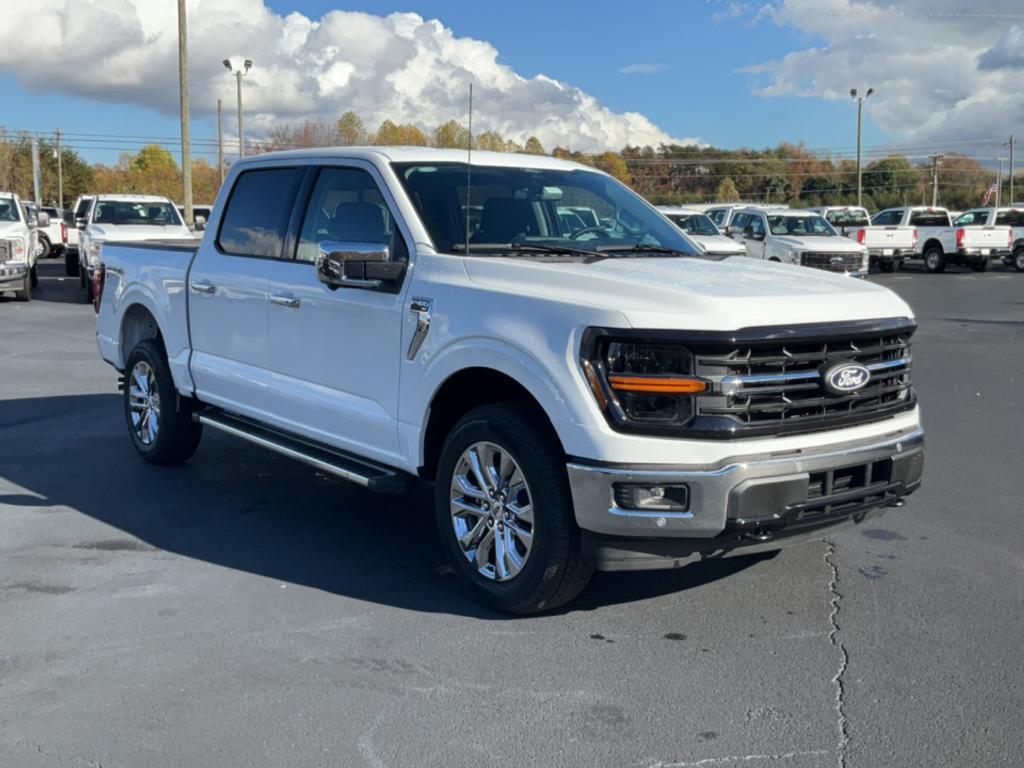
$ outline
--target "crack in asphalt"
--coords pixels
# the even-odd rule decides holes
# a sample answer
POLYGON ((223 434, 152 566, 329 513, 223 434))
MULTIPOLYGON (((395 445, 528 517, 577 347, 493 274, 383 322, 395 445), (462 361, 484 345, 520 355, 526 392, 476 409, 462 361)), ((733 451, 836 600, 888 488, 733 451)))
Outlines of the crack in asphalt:
POLYGON ((705 758, 690 762, 657 762, 648 764, 647 768, 695 768, 699 766, 709 766, 758 761, 782 761, 799 757, 827 755, 832 750, 803 750, 776 754, 759 754, 735 755, 705 758))
POLYGON ((835 707, 837 718, 838 739, 837 762, 839 768, 847 768, 847 752, 850 739, 849 732, 849 723, 845 708, 845 675, 849 662, 849 653, 845 645, 839 638, 840 627, 838 619, 842 594, 838 591, 839 577, 838 568, 834 560, 835 544, 830 540, 826 540, 825 562, 830 570, 829 587, 831 611, 829 617, 831 628, 829 634, 830 643, 840 652, 840 662, 832 681, 835 691, 835 707))

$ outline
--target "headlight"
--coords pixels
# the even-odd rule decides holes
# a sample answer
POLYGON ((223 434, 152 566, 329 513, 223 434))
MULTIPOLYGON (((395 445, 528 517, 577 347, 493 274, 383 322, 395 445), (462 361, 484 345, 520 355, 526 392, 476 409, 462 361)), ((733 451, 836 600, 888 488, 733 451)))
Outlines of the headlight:
POLYGON ((802 251, 798 249, 790 249, 790 256, 793 261, 798 264, 801 263, 802 251))
POLYGON ((10 241, 12 244, 12 252, 14 259, 19 260, 25 256, 26 250, 25 241, 21 239, 13 239, 10 241))
POLYGON ((693 354, 683 346, 671 341, 632 336, 627 332, 590 328, 585 336, 581 356, 581 364, 588 383, 599 405, 615 426, 630 428, 683 426, 693 418, 695 412, 693 396, 708 390, 708 382, 693 375, 693 354))
POLYGON ((99 257, 100 249, 104 241, 102 240, 91 240, 90 243, 89 253, 91 258, 96 259, 99 257))

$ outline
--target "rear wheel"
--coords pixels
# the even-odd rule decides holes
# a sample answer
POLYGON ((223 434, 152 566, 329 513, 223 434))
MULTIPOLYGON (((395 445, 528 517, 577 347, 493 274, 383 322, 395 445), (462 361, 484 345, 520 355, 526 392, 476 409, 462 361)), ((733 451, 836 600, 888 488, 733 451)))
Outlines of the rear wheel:
POLYGON ((65 263, 65 271, 67 276, 70 277, 78 276, 79 272, 79 265, 77 253, 73 253, 69 250, 66 250, 64 255, 65 263))
POLYGON ((89 278, 87 270, 82 269, 81 272, 81 283, 84 290, 84 302, 88 304, 93 304, 93 284, 91 279, 89 278))
POLYGON ((925 251, 923 256, 925 272, 934 273, 940 273, 944 271, 946 266, 946 258, 941 248, 934 246, 925 251))
POLYGON ((986 272, 989 267, 989 260, 986 258, 982 258, 981 260, 971 261, 970 267, 973 271, 978 272, 986 272))
POLYGON ((1013 265, 1016 271, 1020 272, 1024 272, 1024 248, 1014 251, 1013 258, 1013 265))
POLYGON ((164 350, 156 340, 147 339, 139 342, 128 357, 123 391, 124 411, 129 434, 138 453, 146 460, 155 464, 177 464, 188 460, 198 447, 202 433, 202 426, 193 420, 194 401, 179 395, 175 388, 164 350))
POLYGON ((585 586, 593 571, 582 557, 563 454, 550 430, 530 409, 518 403, 503 403, 476 408, 456 423, 441 452, 435 494, 437 523, 443 547, 461 583, 480 601, 505 613, 526 614, 551 609, 572 600, 585 586))
POLYGON ((887 273, 891 273, 895 271, 896 267, 896 260, 880 260, 878 264, 880 271, 887 273))

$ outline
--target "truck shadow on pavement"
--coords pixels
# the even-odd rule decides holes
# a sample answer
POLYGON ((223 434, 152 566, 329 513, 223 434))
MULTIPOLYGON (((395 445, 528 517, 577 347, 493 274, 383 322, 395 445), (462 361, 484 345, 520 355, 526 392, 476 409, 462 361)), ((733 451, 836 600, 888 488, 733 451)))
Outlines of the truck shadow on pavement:
MULTIPOLYGON (((435 530, 431 489, 425 482, 406 496, 377 495, 261 449, 208 430, 195 457, 181 467, 153 467, 138 457, 125 434, 120 395, 114 393, 0 400, 0 478, 21 488, 0 496, 0 521, 5 505, 39 507, 42 513, 65 507, 114 527, 149 546, 125 539, 120 549, 149 547, 233 569, 352 598, 416 611, 449 613, 488 619, 509 618, 478 605, 463 592, 441 553, 435 530)), ((729 576, 775 555, 767 553, 688 566, 679 570, 595 575, 588 589, 563 612, 587 610, 684 591, 729 576)))

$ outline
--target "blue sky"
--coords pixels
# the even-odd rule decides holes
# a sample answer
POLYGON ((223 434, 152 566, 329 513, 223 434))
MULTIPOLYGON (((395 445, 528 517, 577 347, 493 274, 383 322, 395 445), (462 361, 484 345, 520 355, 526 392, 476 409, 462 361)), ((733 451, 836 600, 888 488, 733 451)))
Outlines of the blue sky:
MULTIPOLYGON (((384 15, 396 11, 412 11, 426 18, 437 18, 457 36, 486 40, 499 50, 499 61, 525 77, 544 74, 582 89, 616 112, 640 112, 670 136, 697 137, 715 146, 771 146, 782 140, 805 142, 809 147, 850 149, 855 143, 855 107, 851 102, 789 96, 762 99, 752 93, 759 80, 739 71, 742 67, 782 58, 791 51, 811 48, 822 43, 810 34, 766 20, 751 25, 749 15, 716 22, 712 15, 725 9, 725 4, 700 0, 670 1, 634 0, 629 4, 524 0, 500 4, 432 0, 401 5, 381 0, 269 0, 270 9, 282 16, 295 10, 314 20, 334 9, 355 10, 384 15), (619 69, 634 64, 663 65, 655 74, 620 75, 619 69)), ((19 107, 2 117, 5 128, 48 132, 60 126, 66 133, 175 138, 178 134, 177 117, 130 104, 99 103, 84 98, 28 92, 9 72, 0 74, 0 96, 19 107)), ((119 152, 134 146, 133 141, 69 139, 91 161, 113 163, 119 152)), ((864 140, 868 146, 891 140, 894 136, 881 130, 867 115, 864 140)), ((208 117, 197 117, 192 126, 196 138, 216 137, 215 122, 208 117)))

